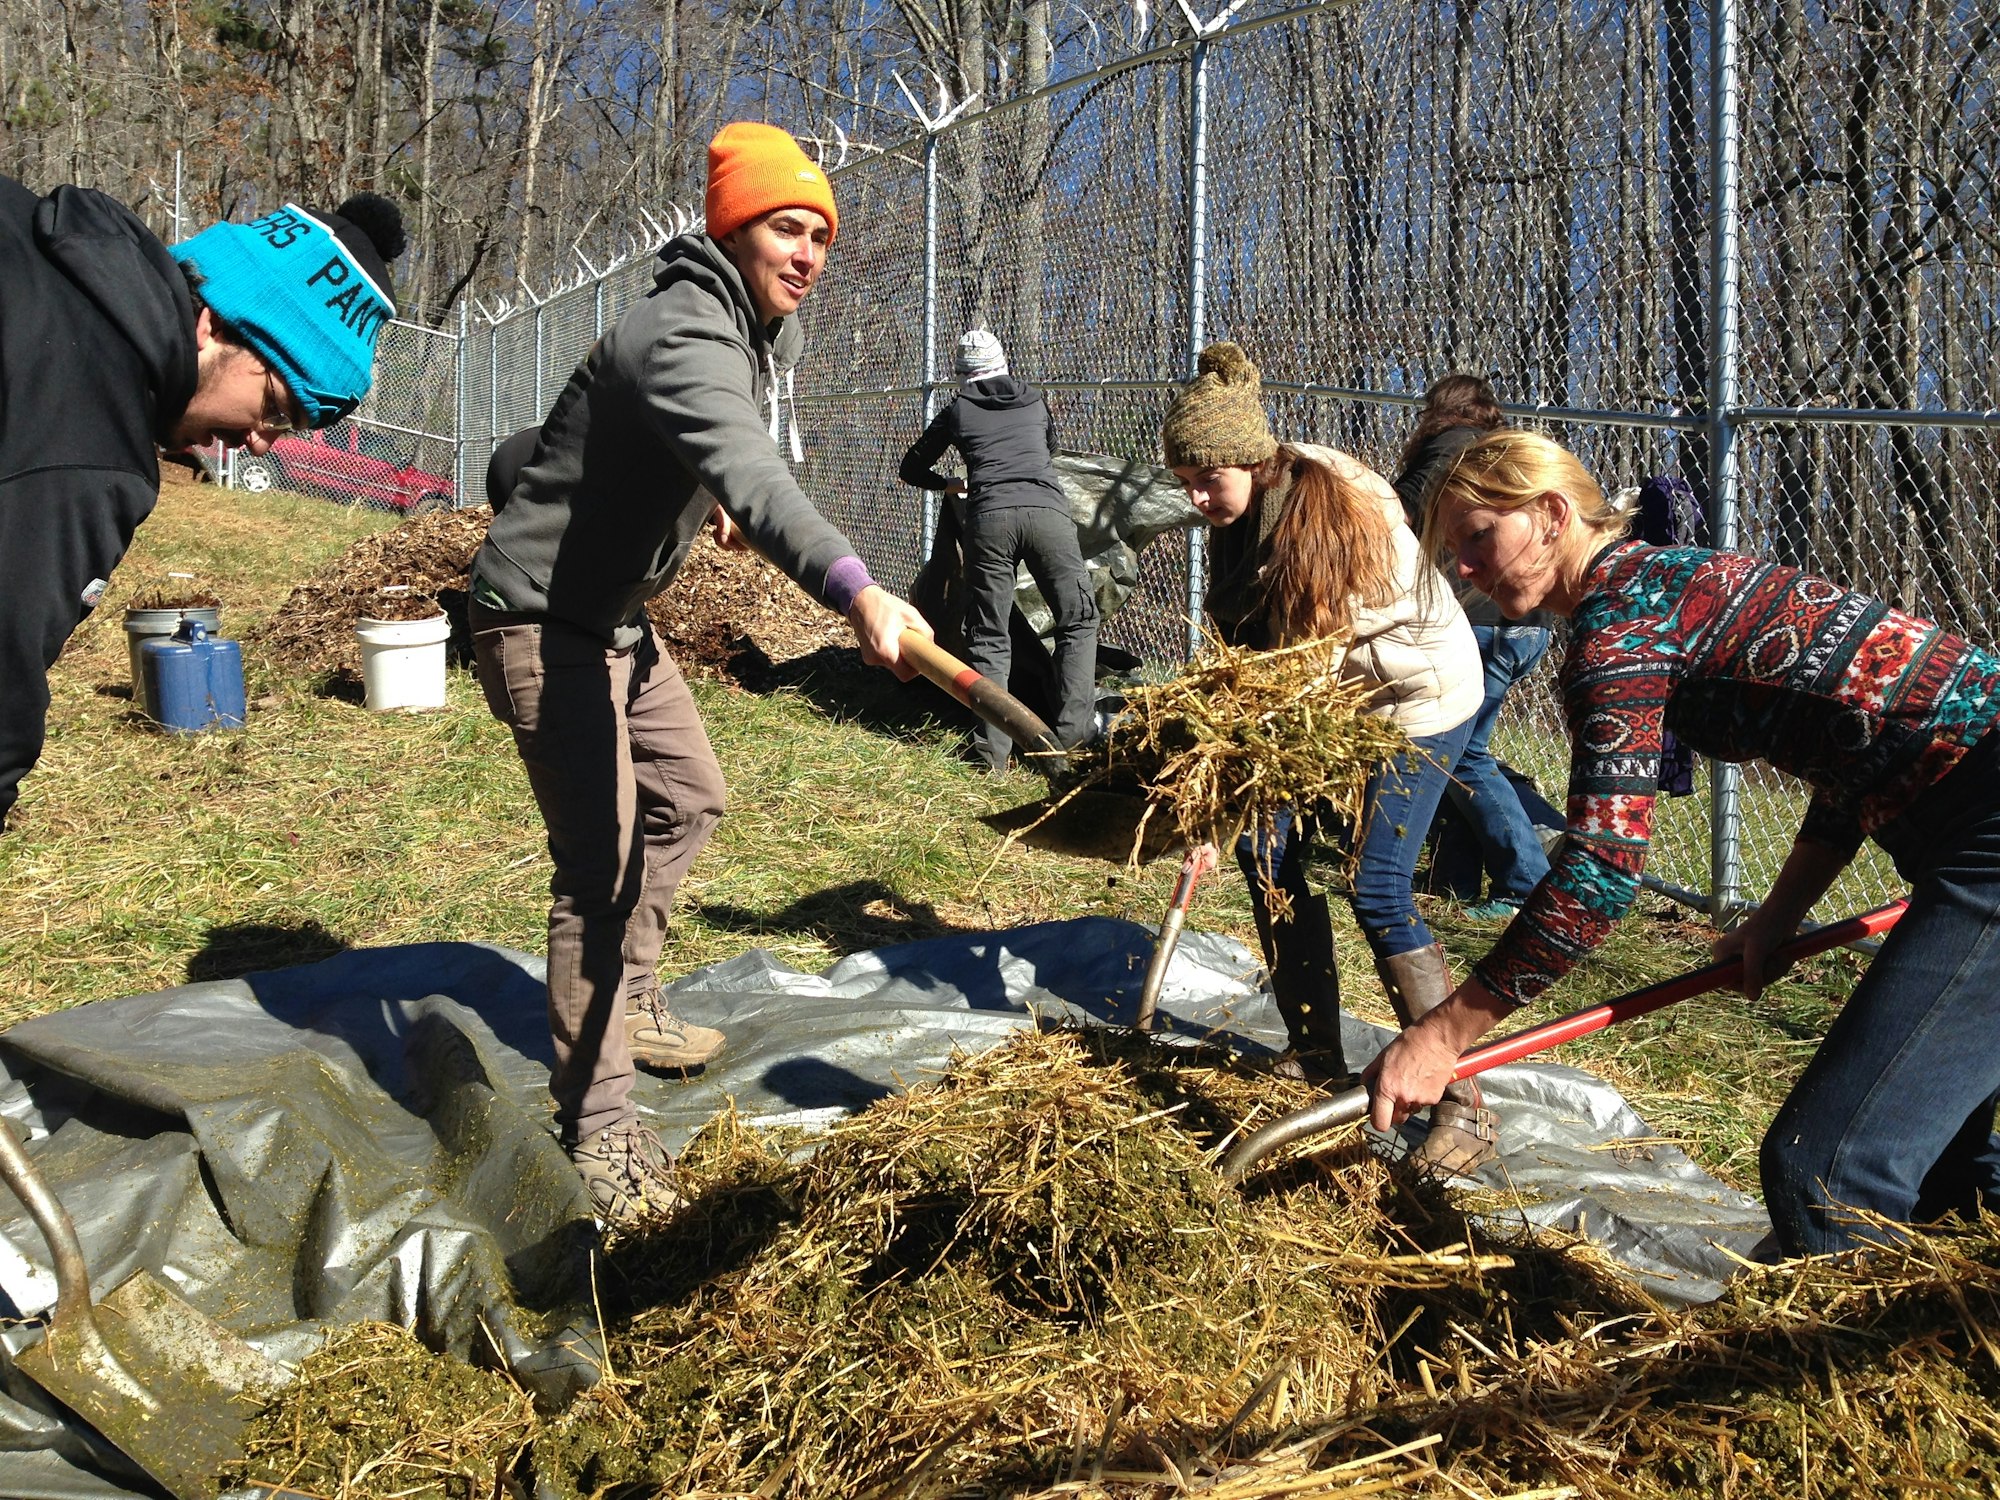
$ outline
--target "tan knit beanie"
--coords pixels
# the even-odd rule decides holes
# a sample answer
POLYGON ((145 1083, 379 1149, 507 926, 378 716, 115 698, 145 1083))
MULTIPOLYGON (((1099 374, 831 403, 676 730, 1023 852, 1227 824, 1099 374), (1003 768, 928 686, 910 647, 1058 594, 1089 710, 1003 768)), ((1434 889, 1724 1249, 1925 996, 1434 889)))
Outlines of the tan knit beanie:
POLYGON ((1256 467, 1275 454, 1277 444, 1263 411, 1258 368, 1234 342, 1217 342, 1201 351, 1197 376, 1176 398, 1161 426, 1167 467, 1256 467))

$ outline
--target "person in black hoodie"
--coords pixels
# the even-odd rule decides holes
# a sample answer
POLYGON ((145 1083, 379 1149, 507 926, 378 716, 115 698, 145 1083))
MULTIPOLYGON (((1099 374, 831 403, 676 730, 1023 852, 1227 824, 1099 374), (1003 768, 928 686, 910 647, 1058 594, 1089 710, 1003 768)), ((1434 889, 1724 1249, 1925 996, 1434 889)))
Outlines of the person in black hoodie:
POLYGON ((221 441, 264 453, 273 435, 294 427, 327 426, 353 410, 369 387, 376 335, 394 311, 387 264, 403 247, 400 213, 387 199, 357 194, 332 214, 288 204, 250 224, 218 224, 170 249, 118 202, 94 190, 64 185, 44 197, 0 175, 0 661, 0 828, 43 747, 50 696, 45 675, 70 635, 102 597, 109 576, 158 498, 158 449, 221 441))
MULTIPOLYGON (((965 540, 966 605, 964 627, 968 665, 1004 687, 1011 667, 1010 625, 1018 566, 1025 562, 1054 618, 1054 654, 1060 705, 1051 728, 1061 746, 1081 744, 1092 733, 1098 612, 1068 501, 1051 464, 1056 445, 1053 417, 1042 392, 1009 374, 1004 348, 993 333, 977 327, 960 337, 956 371, 962 390, 937 414, 902 459, 898 475, 907 486, 967 497, 965 540), (967 468, 964 480, 945 476, 933 467, 954 446, 967 468)), ((982 724, 977 743, 990 770, 1001 771, 1007 766, 1011 742, 999 729, 982 724)))

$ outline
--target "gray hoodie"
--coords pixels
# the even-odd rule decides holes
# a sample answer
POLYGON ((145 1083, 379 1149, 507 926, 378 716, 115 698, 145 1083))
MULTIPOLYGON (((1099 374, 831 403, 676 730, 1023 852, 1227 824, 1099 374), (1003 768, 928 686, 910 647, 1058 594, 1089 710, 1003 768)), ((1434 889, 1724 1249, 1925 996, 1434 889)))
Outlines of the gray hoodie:
POLYGON ((856 550, 807 500, 780 454, 764 409, 780 376, 798 361, 804 341, 793 317, 765 327, 727 252, 703 233, 671 240, 660 252, 654 288, 593 346, 542 423, 539 440, 474 561, 475 597, 500 609, 560 618, 625 648, 640 639, 642 607, 674 579, 717 500, 764 556, 821 602, 843 609, 854 591, 828 587, 828 571, 856 550))

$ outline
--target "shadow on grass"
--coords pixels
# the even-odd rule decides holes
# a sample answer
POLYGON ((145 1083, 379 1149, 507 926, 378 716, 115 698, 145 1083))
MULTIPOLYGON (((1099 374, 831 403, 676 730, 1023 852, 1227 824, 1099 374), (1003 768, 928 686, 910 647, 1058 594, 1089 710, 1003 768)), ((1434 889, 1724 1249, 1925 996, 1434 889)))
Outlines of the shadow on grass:
POLYGON ((977 724, 975 718, 954 699, 922 678, 904 684, 886 669, 866 666, 855 647, 828 646, 782 663, 775 663, 753 643, 737 651, 728 662, 729 675, 746 690, 760 694, 793 691, 829 717, 900 737, 912 737, 940 726, 966 730, 977 724))
POLYGON ((773 911, 761 911, 724 903, 695 903, 691 910, 697 918, 718 930, 762 935, 774 932, 810 934, 841 955, 970 930, 945 921, 928 902, 910 900, 888 884, 874 880, 860 880, 814 892, 773 911))
POLYGON ((189 959, 186 972, 187 982, 225 980, 263 971, 319 961, 347 950, 351 945, 313 920, 292 924, 247 922, 213 927, 207 932, 203 947, 189 959))
POLYGON ((365 688, 361 679, 342 670, 337 669, 316 677, 312 684, 312 692, 316 697, 361 706, 365 705, 365 688))

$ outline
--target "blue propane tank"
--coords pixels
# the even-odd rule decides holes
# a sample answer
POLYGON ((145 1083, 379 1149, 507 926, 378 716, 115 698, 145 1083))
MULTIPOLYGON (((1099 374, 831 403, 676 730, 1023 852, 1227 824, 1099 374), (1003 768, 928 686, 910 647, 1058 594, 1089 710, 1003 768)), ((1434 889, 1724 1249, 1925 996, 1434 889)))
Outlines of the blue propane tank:
POLYGON ((214 729, 240 729, 245 725, 246 697, 240 646, 236 641, 209 637, 206 626, 195 620, 184 620, 171 638, 146 639, 141 644, 144 709, 168 733, 187 735, 214 729))

